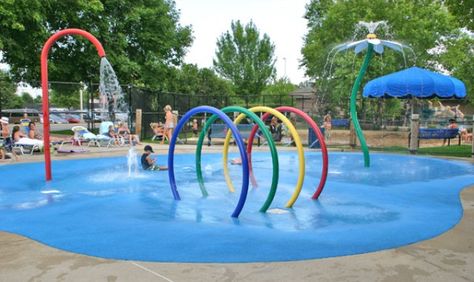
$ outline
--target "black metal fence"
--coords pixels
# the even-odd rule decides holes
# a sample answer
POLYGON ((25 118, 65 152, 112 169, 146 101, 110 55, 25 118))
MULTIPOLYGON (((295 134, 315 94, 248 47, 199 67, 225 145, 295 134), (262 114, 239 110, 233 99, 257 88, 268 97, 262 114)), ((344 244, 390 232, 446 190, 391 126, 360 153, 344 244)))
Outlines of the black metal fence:
MULTIPOLYGON (((219 108, 225 107, 231 105, 239 105, 247 108, 259 105, 271 107, 276 107, 282 105, 286 105, 290 106, 301 105, 305 106, 305 101, 304 97, 290 96, 286 94, 278 95, 250 95, 245 97, 221 95, 210 95, 195 93, 173 93, 132 85, 121 85, 124 98, 128 105, 128 113, 114 113, 113 117, 118 120, 127 121, 132 131, 136 131, 135 125, 136 111, 138 109, 142 110, 142 138, 147 138, 152 136, 152 131, 149 123, 164 121, 164 113, 163 109, 166 105, 170 105, 174 111, 178 111, 178 119, 187 111, 197 106, 203 105, 207 105, 219 108), (127 120, 122 117, 126 114, 127 120), (116 118, 119 116, 123 118, 116 118)), ((97 123, 107 118, 108 113, 102 109, 99 91, 99 84, 95 82, 80 83, 75 82, 49 81, 50 104, 51 112, 60 112, 63 114, 69 114, 80 115, 87 124, 88 130, 93 130, 97 128, 97 123), (64 105, 59 111, 56 109, 58 104, 64 105)), ((41 112, 41 104, 32 102, 31 105, 25 105, 26 108, 35 109, 41 112)), ((205 118, 197 116, 196 118, 199 119, 205 118)), ((34 86, 40 87, 39 83, 34 86)))
MULTIPOLYGON (((123 94, 128 106, 128 113, 115 113, 115 117, 120 116, 122 121, 127 121, 132 131, 137 131, 135 127, 136 110, 140 109, 142 113, 142 138, 150 138, 153 134, 150 124, 165 121, 163 108, 167 105, 171 106, 173 110, 178 112, 178 119, 191 108, 202 105, 207 105, 219 108, 231 105, 236 105, 248 108, 259 105, 271 107, 277 107, 282 105, 293 106, 310 114, 318 124, 322 124, 322 116, 326 113, 320 111, 313 105, 314 101, 310 97, 304 96, 276 95, 252 95, 245 97, 238 96, 210 95, 195 93, 172 93, 131 85, 122 85, 123 94)), ((54 108, 57 104, 68 105, 67 113, 81 115, 91 131, 98 127, 98 123, 104 119, 104 111, 100 104, 99 87, 98 83, 91 82, 87 83, 77 83, 53 81, 49 83, 51 113, 55 112, 54 108), (78 98, 80 92, 83 99, 78 98), (82 111, 78 105, 82 103, 82 111)), ((378 115, 370 115, 372 119, 364 118, 363 109, 360 118, 361 127, 365 130, 389 130, 393 131, 406 130, 409 125, 409 114, 401 115, 396 118, 391 117, 383 108, 378 115)), ((425 127, 445 127, 448 121, 447 117, 435 117, 422 111, 421 118, 421 124, 425 127)), ((332 112, 332 119, 349 119, 347 111, 341 110, 332 112)), ((200 125, 205 118, 205 114, 195 116, 200 125)), ((40 103, 28 105, 28 108, 36 108, 41 112, 40 103)), ((190 130, 192 121, 188 121, 184 129, 190 130)), ((464 126, 465 121, 458 120, 459 125, 464 126)))
MULTIPOLYGON (((137 87, 129 85, 127 89, 130 98, 131 118, 131 125, 135 125, 135 113, 137 109, 142 109, 142 138, 148 138, 154 135, 150 124, 164 122, 165 118, 163 109, 166 105, 170 105, 173 111, 178 112, 178 119, 189 110, 200 105, 209 105, 217 108, 221 108, 232 105, 241 106, 247 108, 259 105, 271 107, 275 107, 283 105, 293 106, 297 104, 297 100, 304 100, 297 96, 281 95, 265 95, 241 97, 237 96, 215 96, 200 94, 173 93, 145 88, 137 87)), ((205 114, 195 116, 200 125, 205 118, 205 114)), ((187 131, 191 129, 191 121, 186 124, 184 130, 187 131)))

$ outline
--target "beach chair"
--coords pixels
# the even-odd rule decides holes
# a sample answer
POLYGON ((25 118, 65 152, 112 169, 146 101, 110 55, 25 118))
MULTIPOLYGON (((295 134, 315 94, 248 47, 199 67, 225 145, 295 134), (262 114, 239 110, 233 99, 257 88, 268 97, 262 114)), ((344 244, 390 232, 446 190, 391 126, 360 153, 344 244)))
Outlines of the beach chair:
MULTIPOLYGON (((107 147, 108 148, 113 145, 114 145, 114 139, 108 136, 109 128, 111 126, 113 126, 113 123, 109 121, 105 121, 100 123, 99 132, 98 138, 104 143, 106 143, 107 147)), ((123 138, 120 138, 120 143, 124 143, 123 138)))
POLYGON ((164 138, 165 138, 164 134, 164 130, 163 126, 159 126, 161 125, 157 123, 150 123, 150 126, 152 130, 154 135, 153 136, 151 140, 154 141, 160 141, 164 138))
POLYGON ((87 143, 88 147, 93 146, 101 147, 101 143, 107 142, 108 143, 111 138, 103 135, 96 135, 92 133, 86 128, 83 126, 75 126, 70 129, 74 132, 73 143, 74 144, 78 144, 76 145, 82 146, 83 143, 87 143))
POLYGON ((26 138, 22 138, 17 142, 13 142, 12 146, 12 150, 16 151, 23 155, 27 152, 31 155, 36 151, 40 151, 43 149, 44 145, 43 141, 39 140, 26 138))

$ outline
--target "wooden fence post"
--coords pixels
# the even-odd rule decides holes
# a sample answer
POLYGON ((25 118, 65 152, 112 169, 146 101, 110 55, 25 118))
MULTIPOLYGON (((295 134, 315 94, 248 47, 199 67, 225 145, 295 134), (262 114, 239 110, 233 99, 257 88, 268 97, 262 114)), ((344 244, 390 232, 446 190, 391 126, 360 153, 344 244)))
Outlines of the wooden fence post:
POLYGON ((419 126, 419 115, 417 114, 412 114, 411 121, 410 138, 409 149, 410 153, 415 154, 416 154, 418 147, 419 126))
POLYGON ((142 131, 142 109, 136 109, 135 129, 135 134, 141 137, 143 137, 141 133, 142 131))

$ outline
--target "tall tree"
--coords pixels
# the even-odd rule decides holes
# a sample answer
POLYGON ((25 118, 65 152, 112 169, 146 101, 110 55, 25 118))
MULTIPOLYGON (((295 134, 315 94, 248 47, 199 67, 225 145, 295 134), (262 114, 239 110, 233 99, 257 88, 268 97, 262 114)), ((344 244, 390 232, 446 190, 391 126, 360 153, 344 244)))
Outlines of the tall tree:
POLYGON ((266 88, 262 91, 263 99, 262 103, 266 104, 270 103, 276 105, 292 105, 292 97, 288 95, 298 88, 287 78, 285 77, 273 81, 265 87, 266 88))
POLYGON ((279 79, 272 82, 268 85, 266 87, 261 94, 266 95, 287 95, 297 89, 297 86, 292 83, 291 82, 288 78, 284 77, 279 79))
POLYGON ((22 101, 23 106, 26 107, 30 107, 34 106, 34 99, 28 92, 25 92, 21 93, 20 97, 22 101))
POLYGON ((456 16, 456 18, 459 22, 462 27, 466 27, 472 31, 474 31, 474 1, 470 0, 446 0, 445 3, 451 13, 456 16))
POLYGON ((181 68, 176 70, 175 75, 174 83, 168 86, 168 91, 189 94, 204 94, 210 96, 228 96, 233 95, 230 82, 219 77, 211 69, 205 68, 200 69, 195 64, 184 64, 181 68))
MULTIPOLYGON (((375 21, 386 20, 391 31, 375 30, 380 38, 399 41, 411 47, 414 51, 405 50, 408 63, 405 63, 402 54, 387 49, 382 56, 376 56, 373 60, 365 77, 365 81, 415 64, 422 67, 435 68, 436 55, 428 51, 438 46, 440 37, 451 35, 457 27, 454 17, 449 13, 441 0, 401 0, 397 1, 375 0, 334 1, 312 0, 307 6, 306 17, 308 21, 308 31, 302 51, 303 55, 302 65, 306 67, 308 76, 316 78, 317 86, 323 100, 328 102, 330 108, 347 108, 350 91, 356 74, 355 69, 359 69, 363 59, 352 52, 338 54, 334 59, 328 55, 332 48, 338 44, 350 40, 356 40, 364 38, 368 34, 356 34, 355 25, 360 21, 375 21)), ((377 107, 377 101, 363 101, 366 107, 362 114, 371 113, 371 107, 377 107)))
POLYGON ((13 82, 6 71, 0 70, 0 110, 4 109, 13 108, 18 108, 22 106, 22 101, 20 97, 15 94, 16 90, 16 86, 14 82, 13 82))
MULTIPOLYGON (((40 0, 7 0, 0 5, 0 49, 3 53, 3 62, 10 65, 12 74, 16 81, 35 82, 39 80, 39 55, 45 41, 57 30, 76 27, 89 31, 101 41, 121 83, 134 83, 159 87, 161 82, 167 78, 167 72, 170 67, 180 65, 186 50, 192 42, 191 27, 179 25, 179 15, 173 0, 92 0, 88 1, 78 0, 63 1, 59 0, 44 1, 40 0)), ((65 81, 98 80, 99 66, 96 50, 87 40, 75 36, 62 38, 49 53, 49 79, 65 81)))
POLYGON ((466 98, 470 104, 474 104, 474 99, 473 95, 474 87, 474 37, 472 34, 464 32, 460 32, 456 36, 448 37, 442 39, 441 42, 444 47, 442 51, 436 53, 438 60, 443 67, 449 71, 452 75, 465 83, 468 94, 466 98))
POLYGON ((265 87, 276 74, 274 52, 275 47, 266 33, 261 37, 257 28, 253 22, 248 23, 247 25, 243 26, 240 21, 232 21, 231 25, 231 29, 219 37, 217 41, 217 48, 213 62, 215 70, 223 77, 232 81, 236 94, 241 96, 247 99, 251 95, 260 95, 262 91, 265 87))

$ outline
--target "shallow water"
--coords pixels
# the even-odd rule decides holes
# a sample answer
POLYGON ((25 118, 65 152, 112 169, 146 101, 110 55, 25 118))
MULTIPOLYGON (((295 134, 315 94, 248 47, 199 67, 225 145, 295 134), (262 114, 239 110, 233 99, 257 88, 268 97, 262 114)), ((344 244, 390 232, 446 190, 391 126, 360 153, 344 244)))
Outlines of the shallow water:
MULTIPOLYGON (((467 163, 430 158, 381 154, 372 154, 372 168, 364 168, 361 155, 356 153, 331 153, 327 186, 317 202, 310 199, 319 182, 322 162, 320 153, 307 153, 305 186, 293 209, 285 209, 284 205, 291 195, 297 180, 298 160, 294 153, 279 153, 280 181, 275 199, 268 214, 257 212, 267 197, 272 171, 270 153, 255 153, 253 158, 258 187, 250 189, 245 206, 238 220, 230 217, 240 193, 230 193, 225 185, 220 154, 203 154, 203 173, 209 196, 203 199, 196 179, 193 155, 175 155, 177 185, 182 201, 174 201, 168 182, 167 172, 142 172, 128 176, 127 157, 53 162, 53 181, 46 184, 43 180, 43 164, 19 164, 0 167, 0 177, 7 180, 0 183, 0 229, 20 234, 61 249, 100 257, 154 261, 195 262, 233 262, 278 261, 317 258, 362 253, 404 245, 435 236, 451 228, 460 220, 462 213, 459 197, 461 189, 474 183, 473 166, 467 163)), ((234 185, 239 191, 241 183, 241 166, 229 166, 234 185)), ((159 156, 159 165, 166 165, 165 156, 159 156)))

